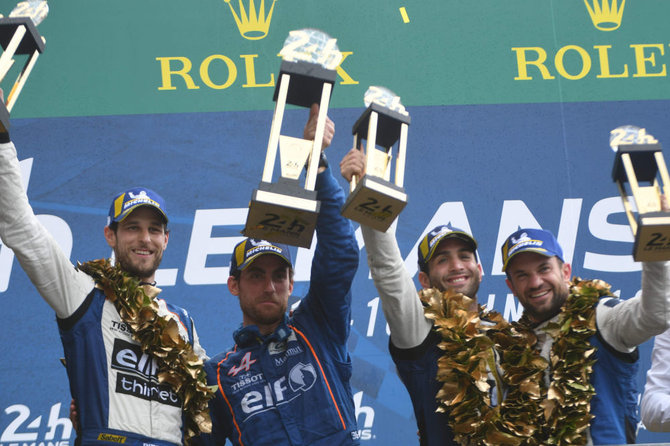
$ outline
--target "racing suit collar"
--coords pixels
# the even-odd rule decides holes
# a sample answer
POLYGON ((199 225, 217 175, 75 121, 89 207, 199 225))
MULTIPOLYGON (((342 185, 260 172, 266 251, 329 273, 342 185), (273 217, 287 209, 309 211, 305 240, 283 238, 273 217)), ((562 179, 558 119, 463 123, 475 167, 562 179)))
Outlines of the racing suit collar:
POLYGON ((273 333, 263 336, 256 325, 241 326, 233 333, 233 337, 238 346, 243 347, 248 347, 257 344, 261 344, 269 342, 280 342, 286 340, 290 334, 291 330, 288 326, 288 316, 285 314, 283 319, 273 333))

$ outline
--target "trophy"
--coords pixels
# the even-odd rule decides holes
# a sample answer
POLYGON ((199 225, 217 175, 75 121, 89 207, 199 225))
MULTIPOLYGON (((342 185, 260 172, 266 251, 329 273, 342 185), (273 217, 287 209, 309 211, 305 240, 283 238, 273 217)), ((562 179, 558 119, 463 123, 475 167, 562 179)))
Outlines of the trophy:
POLYGON ((336 77, 335 69, 342 60, 342 55, 336 45, 336 40, 321 31, 313 29, 303 29, 290 32, 280 53, 282 61, 273 100, 276 101, 261 183, 253 193, 243 234, 250 237, 309 248, 313 237, 320 205, 315 188, 330 97, 336 77), (286 103, 308 108, 314 103, 320 104, 314 141, 280 134, 286 103), (281 174, 276 183, 272 182, 278 147, 280 154, 281 174), (300 182, 300 176, 306 165, 304 188, 300 182))
POLYGON ((18 3, 9 16, 0 18, 0 43, 4 49, 0 59, 0 83, 4 80, 14 63, 14 55, 26 56, 24 65, 5 99, 5 103, 0 106, 0 131, 7 132, 9 128, 9 115, 38 58, 39 54, 43 52, 45 45, 45 40, 39 33, 36 27, 46 16, 48 12, 48 6, 46 0, 31 0, 18 3))
POLYGON ((366 173, 362 179, 352 178, 350 185, 350 194, 342 209, 342 215, 350 219, 384 232, 388 229, 407 203, 407 196, 403 188, 408 126, 411 120, 401 103, 400 98, 386 88, 373 86, 366 91, 364 101, 367 108, 353 126, 354 147, 358 148, 362 139, 367 139, 366 152, 366 173), (394 183, 390 182, 393 146, 399 139, 398 152, 395 164, 395 174, 394 183), (385 150, 380 150, 378 146, 385 150))
POLYGON ((657 261, 670 259, 670 212, 662 211, 661 199, 663 195, 668 203, 670 179, 662 153, 661 146, 656 139, 642 128, 631 126, 622 126, 611 131, 610 144, 616 153, 612 176, 618 187, 634 238, 633 256, 635 261, 657 261), (634 218, 628 195, 623 184, 628 183, 638 211, 638 219, 634 218), (650 184, 642 187, 640 182, 650 184))

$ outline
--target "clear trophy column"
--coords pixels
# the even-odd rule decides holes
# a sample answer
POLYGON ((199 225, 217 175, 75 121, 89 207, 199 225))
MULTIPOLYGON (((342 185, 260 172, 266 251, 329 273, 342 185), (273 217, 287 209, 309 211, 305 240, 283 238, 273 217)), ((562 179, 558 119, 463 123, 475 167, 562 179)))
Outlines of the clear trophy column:
POLYGON ((353 178, 350 184, 351 192, 342 209, 343 216, 381 231, 386 231, 407 204, 407 195, 403 187, 408 127, 411 121, 410 117, 400 102, 400 98, 386 88, 374 86, 369 88, 364 97, 365 104, 367 108, 353 126, 354 147, 358 149, 362 140, 367 140, 366 151, 366 173, 361 180, 353 178), (393 146, 399 141, 398 146, 394 182, 390 183, 393 146), (377 149, 379 145, 383 150, 377 149))
POLYGON ((38 31, 37 26, 46 16, 48 12, 48 6, 46 0, 31 0, 18 3, 8 16, 0 18, 0 44, 4 50, 0 58, 0 86, 15 62, 15 55, 22 56, 25 62, 11 87, 2 86, 5 93, 5 101, 0 107, 0 126, 2 131, 9 131, 9 115, 18 98, 20 93, 32 70, 40 53, 44 51, 45 41, 38 31))
POLYGON ((313 236, 320 204, 316 197, 315 187, 329 102, 336 75, 335 69, 341 61, 342 55, 336 45, 336 40, 319 30, 305 29, 290 32, 280 53, 283 59, 274 96, 276 102, 261 183, 253 193, 244 232, 245 236, 303 247, 310 247, 313 236), (280 134, 286 103, 309 108, 314 103, 320 104, 314 141, 280 134), (272 182, 278 146, 279 146, 281 174, 276 182, 272 182), (304 187, 299 179, 306 165, 304 187))
POLYGON ((670 179, 660 146, 656 139, 642 128, 631 126, 623 126, 610 131, 610 145, 616 153, 612 174, 612 178, 618 187, 634 238, 633 258, 637 261, 651 261, 670 260, 670 212, 662 211, 661 196, 670 204, 670 179), (633 215, 633 209, 624 184, 628 184, 638 212, 637 220, 633 215))

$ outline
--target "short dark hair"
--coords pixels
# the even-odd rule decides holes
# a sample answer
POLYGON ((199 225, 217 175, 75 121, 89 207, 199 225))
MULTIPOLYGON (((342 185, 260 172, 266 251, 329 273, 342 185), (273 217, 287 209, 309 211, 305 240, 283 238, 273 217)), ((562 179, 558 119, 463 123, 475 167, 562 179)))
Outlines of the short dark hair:
MULTIPOLYGON (((429 274, 429 266, 430 260, 432 260, 432 256, 431 259, 422 266, 420 264, 419 267, 420 271, 424 272, 425 274, 429 274)), ((466 248, 467 251, 473 254, 475 261, 478 262, 478 260, 477 251, 472 249, 466 248)))
MULTIPOLYGON (((116 235, 119 223, 119 222, 111 222, 108 226, 116 235)), ((163 222, 163 225, 164 233, 169 233, 169 229, 166 222, 163 222)))
MULTIPOLYGON (((242 270, 238 270, 236 271, 230 275, 235 280, 238 282, 240 281, 242 270)), ((289 280, 293 280, 294 275, 294 271, 293 266, 287 263, 286 265, 289 271, 289 280)))
MULTIPOLYGON (((562 267, 565 262, 562 259, 557 256, 552 256, 547 258, 556 258, 559 268, 563 268, 562 267)), ((505 273, 508 280, 512 280, 511 279, 510 275, 506 268, 505 273)))

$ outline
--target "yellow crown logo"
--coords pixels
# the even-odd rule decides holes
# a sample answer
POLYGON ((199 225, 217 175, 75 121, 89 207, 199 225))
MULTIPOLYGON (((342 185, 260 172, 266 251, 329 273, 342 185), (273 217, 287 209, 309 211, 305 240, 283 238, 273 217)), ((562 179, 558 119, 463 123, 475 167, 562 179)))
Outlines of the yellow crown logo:
POLYGON ((272 0, 272 4, 266 17, 265 12, 265 0, 260 0, 260 9, 256 9, 255 0, 248 0, 248 12, 244 5, 243 0, 238 0, 239 8, 239 15, 231 4, 231 0, 223 0, 228 4, 233 15, 239 31, 242 37, 249 40, 258 40, 266 37, 268 32, 274 7, 276 0, 272 0))
POLYGON ((589 4, 589 0, 583 0, 589 12, 593 23, 596 28, 602 31, 611 31, 615 30, 620 26, 625 4, 625 0, 621 0, 620 7, 617 0, 593 0, 593 7, 589 4))

